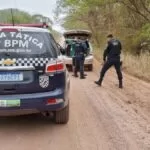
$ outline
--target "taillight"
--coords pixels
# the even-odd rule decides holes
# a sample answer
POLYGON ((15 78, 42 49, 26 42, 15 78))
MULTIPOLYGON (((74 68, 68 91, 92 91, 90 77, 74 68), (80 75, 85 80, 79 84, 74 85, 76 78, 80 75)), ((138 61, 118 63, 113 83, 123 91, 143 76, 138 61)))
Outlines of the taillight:
POLYGON ((56 99, 48 99, 47 101, 47 105, 51 104, 55 104, 56 103, 56 99))
POLYGON ((64 100, 63 99, 59 99, 51 98, 46 101, 46 105, 58 104, 64 102, 64 100))
POLYGON ((65 67, 63 62, 59 61, 61 62, 57 62, 57 60, 55 63, 51 63, 46 66, 46 73, 51 73, 64 71, 65 67))

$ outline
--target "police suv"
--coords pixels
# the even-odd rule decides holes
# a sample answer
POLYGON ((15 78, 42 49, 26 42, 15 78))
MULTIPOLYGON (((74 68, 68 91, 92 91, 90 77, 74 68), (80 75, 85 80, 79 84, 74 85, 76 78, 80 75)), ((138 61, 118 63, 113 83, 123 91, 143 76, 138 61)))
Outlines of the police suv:
POLYGON ((21 115, 34 113, 53 114, 53 117, 56 123, 67 123, 69 118, 69 76, 63 61, 60 54, 60 51, 52 35, 48 29, 39 28, 21 25, 19 26, 0 26, 0 116, 21 115))

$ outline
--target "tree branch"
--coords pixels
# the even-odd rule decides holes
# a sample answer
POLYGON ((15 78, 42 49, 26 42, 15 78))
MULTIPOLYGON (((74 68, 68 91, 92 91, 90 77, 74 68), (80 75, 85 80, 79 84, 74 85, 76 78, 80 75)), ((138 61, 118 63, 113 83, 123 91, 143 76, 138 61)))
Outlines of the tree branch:
POLYGON ((146 12, 150 13, 150 11, 146 6, 143 0, 140 0, 143 7, 146 11, 146 12))
POLYGON ((148 15, 145 15, 142 13, 141 12, 138 8, 136 4, 135 6, 132 0, 129 0, 133 7, 132 7, 128 4, 123 1, 125 0, 121 1, 123 0, 116 0, 126 6, 127 8, 136 13, 143 17, 146 21, 150 22, 150 19, 146 16, 148 15))

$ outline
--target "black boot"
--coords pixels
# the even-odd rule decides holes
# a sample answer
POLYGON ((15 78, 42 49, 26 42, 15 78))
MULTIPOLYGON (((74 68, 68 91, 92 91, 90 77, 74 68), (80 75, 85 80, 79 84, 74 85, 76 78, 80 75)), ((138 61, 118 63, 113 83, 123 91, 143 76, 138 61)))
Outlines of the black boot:
POLYGON ((84 74, 84 71, 80 71, 80 79, 85 79, 86 78, 84 74))
POLYGON ((122 89, 123 87, 123 85, 122 80, 119 80, 119 88, 122 89))
POLYGON ((78 77, 78 75, 76 71, 75 72, 74 76, 77 77, 78 77))
POLYGON ((80 73, 80 79, 85 79, 86 77, 85 78, 84 73, 80 73))
POLYGON ((74 77, 78 77, 77 71, 76 67, 73 67, 73 75, 74 77))
POLYGON ((87 77, 83 76, 80 76, 80 79, 85 79, 87 77))
POLYGON ((98 81, 93 82, 99 86, 103 85, 102 84, 102 80, 98 80, 98 81))

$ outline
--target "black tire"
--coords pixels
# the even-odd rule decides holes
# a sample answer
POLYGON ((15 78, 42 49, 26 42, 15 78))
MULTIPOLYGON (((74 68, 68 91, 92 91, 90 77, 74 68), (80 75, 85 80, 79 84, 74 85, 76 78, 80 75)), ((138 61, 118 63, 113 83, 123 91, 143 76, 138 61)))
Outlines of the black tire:
POLYGON ((55 112, 54 119, 56 124, 66 124, 69 120, 69 103, 66 107, 60 110, 55 112))
POLYGON ((91 65, 88 65, 88 69, 89 71, 93 71, 93 64, 89 64, 91 65))

